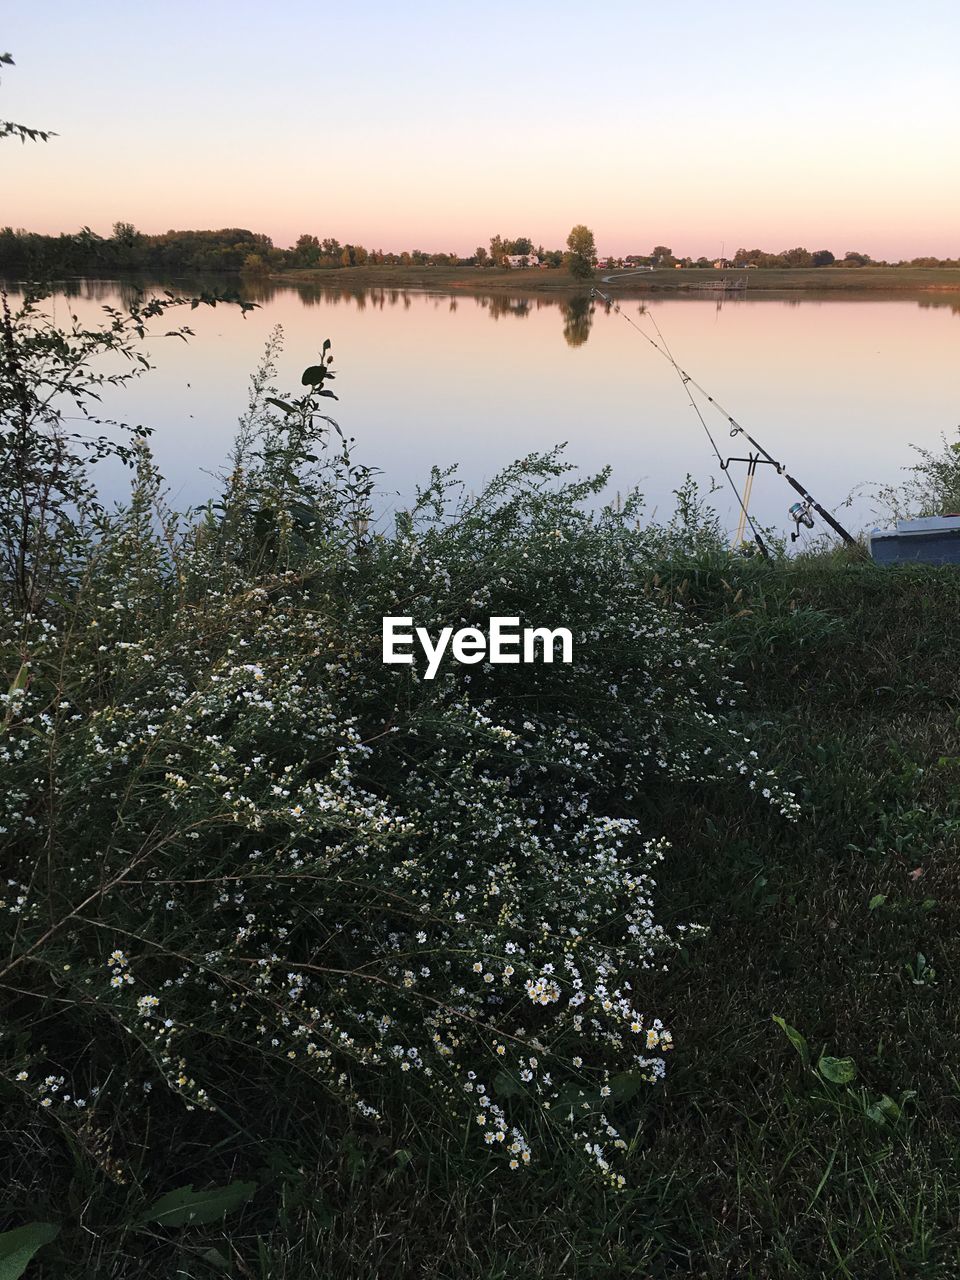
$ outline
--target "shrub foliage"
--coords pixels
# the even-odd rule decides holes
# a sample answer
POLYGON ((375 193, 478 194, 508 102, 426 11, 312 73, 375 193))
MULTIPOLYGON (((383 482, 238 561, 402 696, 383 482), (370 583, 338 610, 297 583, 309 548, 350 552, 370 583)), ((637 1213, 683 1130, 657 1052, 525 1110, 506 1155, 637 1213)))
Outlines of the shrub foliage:
MULTIPOLYGON (((3 432, 21 465, 3 469, 3 512, 17 512, 52 465, 73 484, 54 519, 26 522, 24 564, 42 541, 30 578, 4 568, 0 825, 7 880, 3 909, 4 1071, 25 1113, 71 1142, 132 1109, 145 1136, 153 1110, 214 1111, 242 1125, 278 1090, 305 1120, 332 1105, 375 1127, 415 1101, 507 1167, 520 1170, 567 1146, 616 1187, 630 1139, 617 1117, 628 1098, 663 1075, 672 1037, 656 1015, 656 975, 686 931, 663 929, 654 912, 655 871, 670 846, 660 799, 683 788, 731 787, 792 819, 797 807, 730 721, 737 694, 724 654, 675 599, 643 585, 652 547, 633 497, 617 509, 597 507, 606 476, 573 478, 559 453, 529 456, 505 470, 475 499, 459 498, 454 476, 438 473, 391 527, 377 527, 373 471, 354 463, 351 445, 325 411, 333 375, 328 343, 294 399, 273 389, 281 335, 272 337, 218 499, 199 512, 171 513, 143 437, 126 446, 135 472, 130 502, 111 513, 100 508, 60 417, 62 397, 45 402, 41 428, 19 429, 38 320, 33 304, 4 328, 3 432), (429 630, 485 623, 494 614, 573 630, 573 665, 443 667, 437 679, 380 661, 381 618, 404 613, 429 630)), ((90 341, 71 371, 74 392, 88 384, 90 341)))

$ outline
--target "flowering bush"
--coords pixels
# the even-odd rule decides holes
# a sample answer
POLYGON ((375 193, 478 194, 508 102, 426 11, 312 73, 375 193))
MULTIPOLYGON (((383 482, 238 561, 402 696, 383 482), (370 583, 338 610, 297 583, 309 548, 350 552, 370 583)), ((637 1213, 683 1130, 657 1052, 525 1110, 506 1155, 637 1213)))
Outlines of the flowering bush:
POLYGON ((221 500, 189 518, 167 512, 145 445, 137 445, 137 478, 128 508, 97 520, 65 589, 4 613, 0 828, 8 877, 0 919, 7 1012, 0 1060, 24 1101, 69 1127, 140 1092, 147 1110, 168 1090, 186 1107, 242 1115, 264 1091, 282 1088, 308 1115, 322 1093, 376 1124, 415 1094, 515 1170, 568 1142, 612 1185, 623 1184, 617 1106, 663 1075, 672 1035, 648 1009, 654 973, 682 938, 654 919, 655 872, 670 846, 656 822, 663 789, 722 782, 794 816, 796 806, 730 723, 737 691, 720 653, 681 609, 645 586, 646 535, 637 527, 635 502, 595 511, 606 476, 571 480, 559 454, 533 455, 505 470, 477 500, 456 499, 451 477, 438 474, 391 531, 371 531, 370 478, 319 408, 330 372, 326 350, 296 402, 271 393, 275 341, 261 372, 221 500), (477 625, 496 614, 574 631, 573 665, 442 667, 437 679, 380 661, 381 618, 404 613, 426 627, 477 625))

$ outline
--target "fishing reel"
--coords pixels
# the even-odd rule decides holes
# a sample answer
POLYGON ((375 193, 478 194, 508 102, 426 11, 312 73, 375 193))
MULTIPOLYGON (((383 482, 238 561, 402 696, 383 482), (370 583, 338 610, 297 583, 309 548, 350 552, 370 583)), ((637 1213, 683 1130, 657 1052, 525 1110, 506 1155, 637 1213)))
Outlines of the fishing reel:
POLYGON ((814 528, 814 520, 810 512, 811 505, 810 501, 792 503, 788 511, 796 526, 795 531, 790 534, 791 543, 800 537, 801 527, 809 529, 814 528))

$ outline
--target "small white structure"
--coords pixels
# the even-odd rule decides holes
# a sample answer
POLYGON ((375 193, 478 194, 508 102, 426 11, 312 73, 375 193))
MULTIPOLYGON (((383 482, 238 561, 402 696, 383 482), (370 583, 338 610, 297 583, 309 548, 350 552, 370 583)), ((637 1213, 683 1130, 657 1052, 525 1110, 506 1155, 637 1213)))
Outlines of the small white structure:
POLYGON ((505 255, 504 260, 504 264, 507 268, 516 269, 521 269, 527 267, 535 267, 540 265, 539 257, 535 254, 528 254, 524 255, 505 255))

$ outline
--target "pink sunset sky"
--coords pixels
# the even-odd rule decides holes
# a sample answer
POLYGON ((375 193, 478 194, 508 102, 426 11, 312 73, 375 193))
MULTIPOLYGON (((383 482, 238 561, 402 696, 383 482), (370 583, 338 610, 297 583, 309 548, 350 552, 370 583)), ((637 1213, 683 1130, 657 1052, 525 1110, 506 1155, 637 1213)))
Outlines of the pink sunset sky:
POLYGON ((577 221, 592 227, 601 253, 647 252, 657 242, 694 256, 742 247, 859 249, 881 258, 960 256, 960 168, 956 155, 960 105, 954 61, 960 30, 957 5, 923 0, 911 6, 737 3, 722 8, 696 0, 666 8, 644 3, 486 5, 359 3, 341 11, 300 0, 264 7, 244 1, 140 6, 93 0, 18 7, 4 20, 3 46, 17 59, 0 83, 0 116, 58 132, 47 145, 4 143, 0 181, 0 223, 46 232, 74 231, 84 224, 105 235, 120 218, 146 231, 237 226, 265 232, 284 247, 304 231, 378 248, 468 252, 497 233, 559 247, 577 221))

